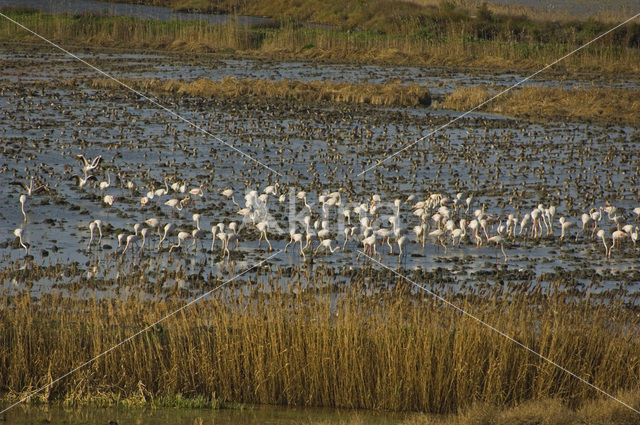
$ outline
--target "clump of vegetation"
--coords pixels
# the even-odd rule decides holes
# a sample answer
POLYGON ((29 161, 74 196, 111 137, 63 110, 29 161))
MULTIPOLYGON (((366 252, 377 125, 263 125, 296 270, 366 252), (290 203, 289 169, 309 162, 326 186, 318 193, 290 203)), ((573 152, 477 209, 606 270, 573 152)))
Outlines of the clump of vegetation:
MULTIPOLYGON (((551 87, 527 86, 510 91, 482 106, 479 110, 535 120, 562 119, 576 119, 582 121, 588 121, 610 123, 627 123, 631 124, 640 122, 640 90, 628 89, 594 88, 586 88, 568 89, 551 87)), ((471 109, 494 96, 498 91, 482 86, 460 88, 447 95, 439 106, 444 109, 466 111, 471 109)))
MULTIPOLYGON (((204 405, 234 402, 380 409, 453 413, 480 403, 504 407, 532 400, 557 398, 575 408, 599 395, 596 391, 537 356, 422 292, 417 292, 389 272, 362 268, 353 274, 349 287, 336 286, 329 269, 320 267, 309 273, 263 269, 243 282, 236 282, 163 322, 36 396, 41 401, 65 400, 68 404, 82 403, 97 394, 107 399, 165 404, 177 395, 204 405), (379 282, 383 290, 372 287, 370 282, 379 282)), ((508 285, 466 291, 450 297, 450 301, 601 388, 612 393, 637 388, 640 377, 640 343, 636 335, 640 320, 634 309, 613 293, 594 298, 555 286, 547 290, 526 285, 508 285)), ((0 391, 17 398, 61 375, 185 304, 179 292, 150 299, 146 296, 86 298, 48 293, 37 299, 27 294, 0 296, 0 391)), ((136 287, 144 276, 121 277, 118 285, 136 287)), ((78 282, 78 288, 91 286, 90 282, 78 282)))
MULTIPOLYGON (((428 90, 415 84, 409 85, 385 84, 358 84, 322 81, 301 81, 291 80, 271 81, 255 79, 246 79, 240 80, 233 77, 227 77, 220 81, 202 78, 189 82, 175 80, 163 81, 156 79, 144 79, 127 81, 128 84, 139 88, 156 92, 207 98, 218 97, 258 96, 263 98, 292 99, 300 101, 313 102, 323 101, 345 103, 362 103, 376 105, 412 106, 421 105, 428 106, 432 101, 428 90)), ((116 89, 121 87, 111 79, 100 78, 92 80, 91 87, 116 89)))

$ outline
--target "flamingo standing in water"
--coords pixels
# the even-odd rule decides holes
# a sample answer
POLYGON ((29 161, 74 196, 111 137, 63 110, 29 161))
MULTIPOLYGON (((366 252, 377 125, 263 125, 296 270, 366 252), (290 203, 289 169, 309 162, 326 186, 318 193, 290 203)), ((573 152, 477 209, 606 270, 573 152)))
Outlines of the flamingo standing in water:
POLYGON ((297 233, 295 229, 291 229, 290 232, 290 241, 286 244, 284 248, 284 252, 286 253, 287 247, 292 244, 295 246, 296 243, 299 243, 300 252, 302 256, 306 259, 306 257, 303 250, 303 243, 302 243, 304 236, 302 233, 297 233))
POLYGON ((495 243, 497 245, 495 246, 500 245, 501 251, 504 257, 504 262, 507 263, 508 259, 506 254, 504 250, 504 240, 502 236, 500 235, 496 235, 491 237, 486 241, 495 243))
POLYGON ((178 233, 178 243, 174 245, 171 246, 169 252, 171 255, 172 250, 181 246, 182 241, 192 238, 191 234, 187 232, 182 231, 178 233))
MULTIPOLYGON (((135 234, 131 234, 127 236, 126 240, 126 244, 124 249, 122 253, 124 255, 130 245, 138 242, 141 238, 139 235, 135 234)), ((133 252, 133 248, 132 246, 132 250, 133 252)))
POLYGON ((24 217, 24 221, 26 224, 27 220, 27 216, 24 209, 24 205, 26 201, 27 197, 26 195, 22 194, 21 194, 19 198, 19 201, 21 205, 21 210, 24 217))
POLYGON ((104 190, 110 187, 110 175, 108 169, 107 172, 107 181, 101 181, 98 186, 100 190, 104 190))
POLYGON ((260 233, 259 241, 258 243, 258 247, 260 247, 260 243, 263 238, 265 239, 269 247, 269 251, 272 251, 272 247, 269 240, 267 236, 267 223, 266 221, 262 221, 258 223, 257 222, 256 226, 260 233))
POLYGON ((222 190, 221 193, 224 196, 231 199, 232 203, 238 207, 239 208, 241 208, 239 204, 235 200, 233 195, 234 193, 233 189, 229 188, 222 190))
POLYGON ((609 258, 609 248, 607 245, 605 237, 605 231, 602 229, 601 229, 597 231, 597 237, 601 239, 605 249, 605 257, 609 258))
POLYGON ((167 235, 175 229, 175 225, 172 223, 167 223, 164 227, 164 233, 158 245, 157 250, 160 251, 162 243, 167 237, 167 235))
POLYGON ((23 230, 20 228, 16 228, 13 232, 15 236, 19 238, 20 245, 25 249, 25 254, 28 255, 28 246, 24 244, 22 237, 23 235, 23 230))
POLYGON ((612 233, 612 244, 610 248, 609 249, 608 257, 610 258, 611 254, 612 251, 615 246, 617 241, 629 236, 628 234, 621 230, 617 230, 612 233))
MULTIPOLYGON (((368 256, 372 256, 373 254, 377 254, 376 249, 376 232, 367 237, 362 240, 363 247, 363 251, 359 252, 356 258, 357 262, 361 254, 364 254, 368 256)), ((378 254, 379 259, 382 257, 378 254)))
POLYGON ((101 229, 102 225, 102 221, 100 220, 94 220, 89 223, 90 237, 90 239, 87 248, 88 251, 92 250, 91 249, 91 245, 93 241, 94 237, 94 232, 96 227, 99 233, 99 238, 98 245, 100 249, 101 247, 102 231, 101 229))
POLYGON ((398 260, 399 264, 404 256, 406 258, 407 253, 404 249, 404 247, 408 240, 406 236, 402 236, 397 239, 396 244, 397 242, 399 249, 398 260))
POLYGON ((331 254, 340 249, 340 245, 333 248, 331 247, 332 239, 323 239, 318 246, 314 252, 314 256, 321 248, 325 251, 329 251, 331 254))

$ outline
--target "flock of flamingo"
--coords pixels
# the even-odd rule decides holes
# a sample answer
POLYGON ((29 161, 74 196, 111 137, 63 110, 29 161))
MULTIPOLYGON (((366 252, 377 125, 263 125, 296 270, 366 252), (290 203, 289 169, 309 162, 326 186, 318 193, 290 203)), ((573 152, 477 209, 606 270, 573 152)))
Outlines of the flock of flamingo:
MULTIPOLYGON (((188 209, 206 194, 203 186, 189 188, 184 182, 169 182, 166 178, 164 187, 141 194, 131 180, 119 179, 121 185, 139 198, 135 203, 143 210, 158 202, 172 214, 173 220, 150 217, 140 222, 132 223, 130 232, 114 232, 117 245, 114 252, 122 257, 137 248, 139 253, 187 250, 198 251, 204 240, 211 240, 209 251, 213 256, 218 241, 222 261, 230 262, 232 250, 238 249, 240 241, 257 241, 259 250, 263 240, 269 251, 273 249, 270 236, 286 241, 283 252, 292 246, 305 262, 308 255, 329 254, 352 247, 358 251, 357 261, 362 254, 368 256, 397 255, 399 263, 405 258, 411 246, 424 249, 428 241, 446 250, 458 248, 463 244, 480 247, 486 244, 499 247, 506 263, 508 259, 504 245, 522 239, 533 241, 554 238, 562 241, 571 238, 602 242, 605 257, 610 258, 616 249, 623 249, 625 239, 630 240, 635 248, 638 237, 637 221, 640 216, 640 207, 634 209, 631 216, 621 215, 616 207, 608 203, 585 212, 577 220, 558 215, 555 205, 539 205, 530 211, 509 213, 504 216, 489 212, 484 204, 473 210, 474 198, 460 193, 450 198, 440 193, 414 195, 384 203, 379 193, 357 202, 345 200, 346 190, 342 188, 332 192, 318 195, 316 205, 309 204, 306 191, 286 189, 278 183, 266 186, 263 190, 248 190, 239 204, 232 188, 222 188, 212 191, 235 205, 237 217, 226 222, 211 223, 210 231, 201 228, 202 215, 196 211, 191 214, 190 220, 182 218, 188 209), (284 212, 289 226, 281 226, 275 218, 284 212)), ((104 208, 111 208, 116 200, 115 195, 106 193, 111 186, 110 173, 106 170, 106 180, 99 182, 95 176, 101 167, 102 156, 88 159, 83 155, 77 155, 83 173, 71 176, 79 190, 99 190, 104 208)), ((99 218, 87 221, 88 238, 87 251, 112 247, 103 243, 104 222, 99 218)), ((28 183, 16 182, 26 191, 18 197, 25 224, 28 216, 25 206, 29 197, 41 191, 46 191, 48 186, 31 178, 28 183)), ((23 228, 16 228, 13 232, 27 256, 31 247, 23 241, 23 228)))

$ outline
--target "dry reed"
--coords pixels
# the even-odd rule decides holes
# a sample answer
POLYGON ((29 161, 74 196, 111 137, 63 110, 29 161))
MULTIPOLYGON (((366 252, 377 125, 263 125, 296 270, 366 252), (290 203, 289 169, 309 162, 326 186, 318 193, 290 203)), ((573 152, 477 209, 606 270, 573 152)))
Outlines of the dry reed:
MULTIPOLYGON (((384 84, 358 84, 322 81, 299 81, 293 80, 271 81, 255 79, 244 79, 240 80, 233 77, 227 77, 220 81, 216 81, 201 78, 191 82, 187 82, 175 80, 163 81, 156 79, 145 79, 126 81, 130 85, 154 92, 210 98, 219 97, 258 96, 263 98, 292 99, 300 101, 312 102, 323 101, 345 103, 363 103, 376 105, 412 106, 423 105, 427 106, 432 102, 427 89, 414 84, 408 85, 384 84)), ((119 88, 118 84, 109 79, 102 78, 93 80, 91 84, 93 88, 107 88, 112 89, 119 88)))
MULTIPOLYGON (((529 400, 558 397, 573 407, 589 401, 597 392, 543 360, 422 293, 416 294, 390 274, 365 268, 353 274, 349 288, 336 287, 332 269, 318 268, 312 273, 301 270, 262 270, 248 280, 220 291, 166 321, 49 389, 40 399, 80 403, 96 397, 113 400, 132 399, 144 404, 172 396, 205 397, 215 401, 400 410, 451 413, 478 403, 507 406, 529 400), (382 282, 377 290, 369 282, 382 282), (383 289, 394 282, 394 289, 383 289)), ((603 298, 573 296, 555 287, 547 291, 499 287, 450 295, 450 300, 610 393, 638 387, 640 375, 640 341, 636 336, 640 318, 614 294, 603 298)), ((44 384, 184 304, 179 298, 80 299, 50 294, 37 299, 27 294, 11 296, 0 297, 0 390, 15 397, 44 384)), ((146 275, 121 278, 120 285, 131 285, 146 275)))
MULTIPOLYGON (((582 121, 591 121, 601 123, 632 124, 640 122, 640 90, 627 89, 589 88, 565 89, 561 88, 529 86, 511 91, 495 99, 483 106, 480 110, 509 116, 522 117, 533 120, 566 119, 572 119, 582 121)), ((459 88, 446 96, 439 106, 444 109, 463 111, 473 108, 494 95, 495 91, 483 86, 459 88)))

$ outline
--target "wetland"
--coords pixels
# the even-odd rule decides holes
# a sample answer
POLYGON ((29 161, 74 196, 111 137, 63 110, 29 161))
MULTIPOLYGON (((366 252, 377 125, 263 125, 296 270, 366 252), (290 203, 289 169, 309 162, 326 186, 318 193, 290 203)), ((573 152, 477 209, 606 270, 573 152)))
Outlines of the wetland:
POLYGON ((355 63, 158 50, 143 52, 110 48, 77 50, 78 56, 117 79, 113 79, 60 52, 11 36, 1 45, 0 132, 0 204, 0 387, 5 407, 43 386, 20 417, 88 417, 107 408, 115 420, 167 421, 134 409, 149 408, 160 418, 177 407, 189 407, 184 423, 233 422, 237 411, 249 424, 264 405, 358 409, 349 413, 291 410, 282 422, 353 423, 468 423, 484 418, 498 424, 526 416, 573 424, 581 421, 634 423, 634 413, 546 361, 550 359, 638 409, 640 366, 638 335, 640 176, 639 82, 636 75, 543 74, 479 111, 465 111, 527 76, 526 72, 432 67, 414 64, 355 63), (64 380, 55 379, 124 340, 124 344, 64 380), (539 357, 482 325, 487 323, 545 357, 539 357))

